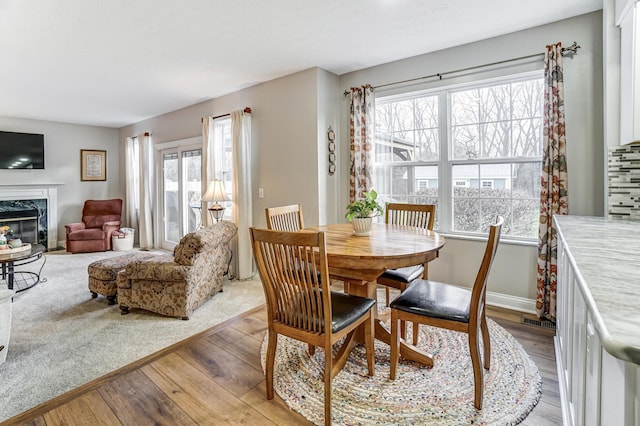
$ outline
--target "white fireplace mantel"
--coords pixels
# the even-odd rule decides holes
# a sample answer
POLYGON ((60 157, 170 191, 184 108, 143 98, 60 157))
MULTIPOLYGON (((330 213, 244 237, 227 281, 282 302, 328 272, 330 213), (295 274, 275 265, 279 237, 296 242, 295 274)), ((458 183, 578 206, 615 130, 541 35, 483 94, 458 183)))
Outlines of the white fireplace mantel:
POLYGON ((58 211, 57 186, 62 184, 34 184, 12 185, 6 185, 2 184, 0 187, 0 200, 5 201, 36 199, 43 199, 47 200, 47 245, 49 250, 54 250, 57 248, 58 236, 58 211))

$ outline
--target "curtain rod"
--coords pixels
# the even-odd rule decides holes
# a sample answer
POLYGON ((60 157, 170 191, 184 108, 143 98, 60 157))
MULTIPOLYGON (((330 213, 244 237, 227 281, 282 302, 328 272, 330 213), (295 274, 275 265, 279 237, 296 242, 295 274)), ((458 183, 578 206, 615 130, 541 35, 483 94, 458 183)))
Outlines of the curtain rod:
MULTIPOLYGON (((211 117, 212 119, 216 119, 224 117, 227 117, 231 115, 231 113, 228 113, 220 115, 211 117)), ((252 111, 250 107, 244 107, 246 108, 242 111, 246 113, 251 113, 252 111)), ((201 118, 201 123, 204 119, 205 118, 201 118)))
MULTIPOLYGON (((446 72, 429 75, 405 80, 373 86, 373 89, 394 85, 412 82, 425 79, 433 78, 437 77, 440 81, 446 74, 453 74, 491 66, 499 65, 507 63, 537 57, 545 54, 543 53, 536 53, 538 54, 533 54, 510 59, 464 68, 446 72)), ((561 56, 571 56, 577 53, 577 49, 582 48, 574 41, 571 46, 561 49, 561 56)), ((342 95, 346 96, 351 92, 346 89, 342 95)))

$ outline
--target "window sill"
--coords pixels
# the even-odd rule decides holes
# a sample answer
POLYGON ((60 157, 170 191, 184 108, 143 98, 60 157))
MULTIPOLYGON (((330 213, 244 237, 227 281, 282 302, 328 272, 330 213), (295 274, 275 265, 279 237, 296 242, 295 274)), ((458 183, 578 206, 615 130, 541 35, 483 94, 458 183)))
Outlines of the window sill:
MULTIPOLYGON (((461 234, 452 233, 440 232, 436 230, 437 233, 442 236, 446 239, 461 240, 471 241, 486 242, 488 237, 480 236, 476 236, 461 234)), ((520 246, 537 247, 538 245, 537 241, 528 240, 512 239, 508 237, 501 237, 500 244, 503 244, 520 246)))

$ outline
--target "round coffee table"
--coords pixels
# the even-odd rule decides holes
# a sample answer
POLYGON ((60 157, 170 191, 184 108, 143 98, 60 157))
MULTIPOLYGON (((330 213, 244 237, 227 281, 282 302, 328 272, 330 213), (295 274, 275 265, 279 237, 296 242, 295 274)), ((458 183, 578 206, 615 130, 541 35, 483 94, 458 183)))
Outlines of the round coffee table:
POLYGON ((0 250, 0 262, 2 266, 2 280, 6 281, 8 289, 20 292, 28 289, 41 282, 47 281, 45 277, 43 280, 40 275, 46 261, 46 257, 44 256, 45 248, 42 244, 31 244, 31 249, 9 253, 3 253, 0 250), (37 273, 30 271, 16 271, 15 267, 24 265, 38 261, 43 258, 43 262, 37 273))

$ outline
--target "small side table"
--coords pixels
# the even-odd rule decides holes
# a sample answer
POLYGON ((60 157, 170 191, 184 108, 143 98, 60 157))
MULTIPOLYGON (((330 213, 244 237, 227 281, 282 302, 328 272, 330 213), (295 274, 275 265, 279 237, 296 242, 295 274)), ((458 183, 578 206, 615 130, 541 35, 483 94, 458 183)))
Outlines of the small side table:
POLYGON ((31 249, 22 251, 4 254, 0 252, 0 262, 2 266, 2 279, 6 281, 9 290, 15 290, 16 293, 26 290, 41 282, 45 282, 47 278, 41 278, 41 273, 46 261, 44 253, 46 249, 43 245, 37 244, 31 244, 31 249), (21 266, 41 260, 42 258, 43 262, 37 273, 29 271, 15 271, 15 266, 21 266))

